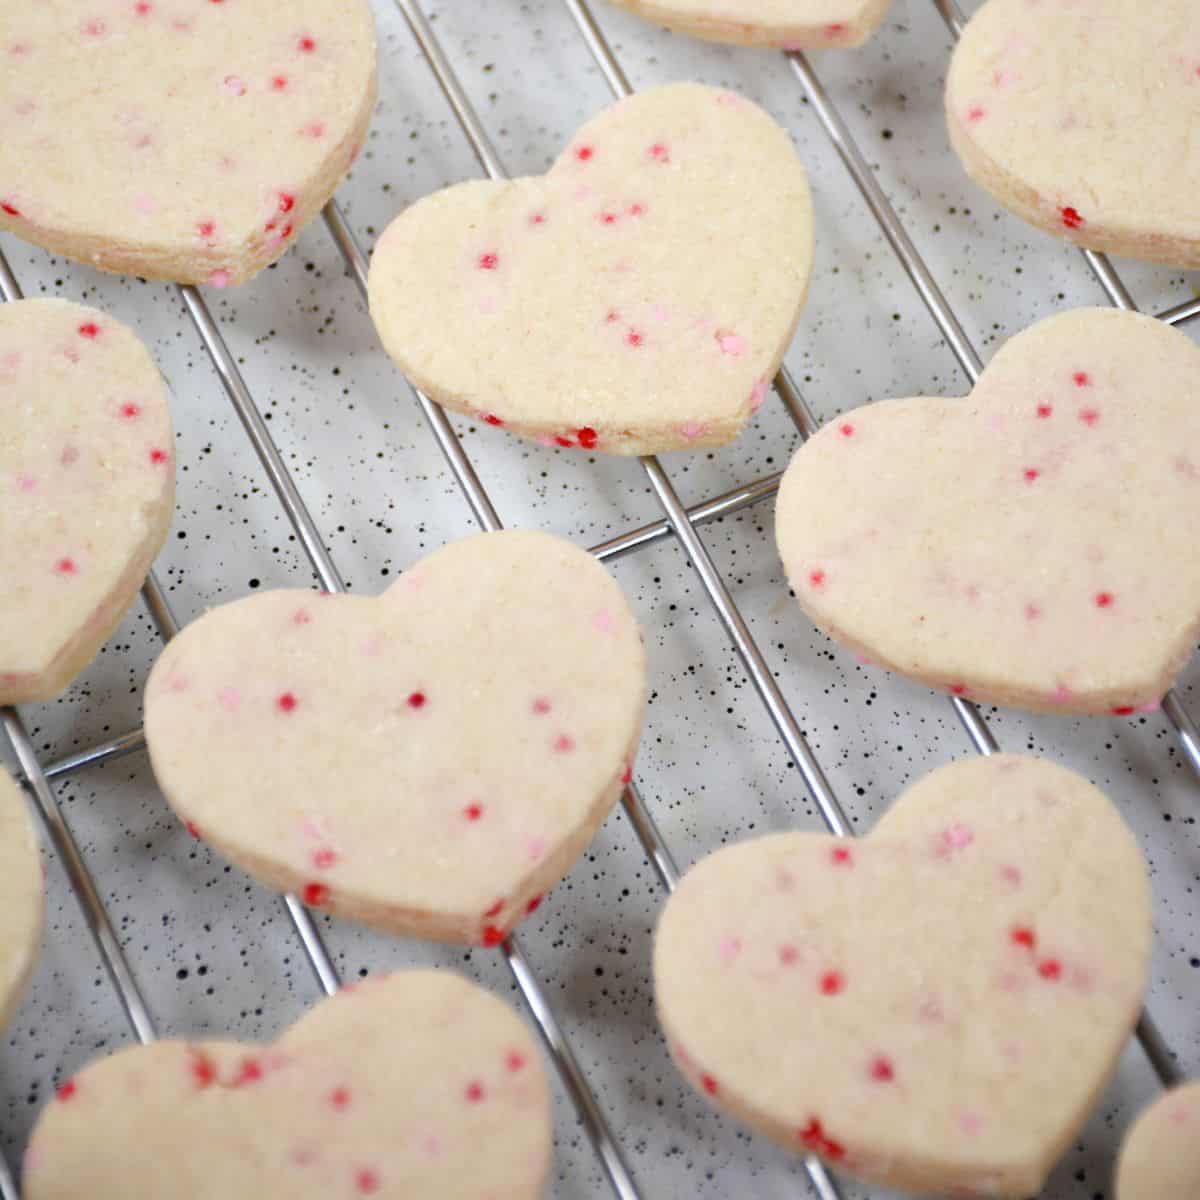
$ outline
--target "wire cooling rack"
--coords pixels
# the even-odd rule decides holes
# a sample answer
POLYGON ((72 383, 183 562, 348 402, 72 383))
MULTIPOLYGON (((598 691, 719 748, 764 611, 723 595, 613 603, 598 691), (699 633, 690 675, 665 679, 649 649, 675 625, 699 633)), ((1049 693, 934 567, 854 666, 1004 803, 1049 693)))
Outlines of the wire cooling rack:
MULTIPOLYGON (((181 502, 174 536, 144 588, 145 612, 132 615, 79 684, 58 704, 1 715, 15 761, 44 823, 52 853, 47 939, 37 977, 10 1031, 0 1077, 11 1161, 54 1083, 118 1041, 171 1035, 273 1036, 316 998, 302 962, 328 995, 345 975, 421 961, 452 965, 521 1000, 542 1034, 558 1083, 555 1196, 879 1197, 751 1137, 703 1106, 674 1075, 654 1027, 648 980, 650 929, 679 867, 724 842, 774 828, 824 826, 849 836, 909 780, 964 750, 1026 749, 1064 760, 1106 787, 1139 833, 1155 873, 1159 931, 1149 1009, 1105 1103, 1047 1189, 1046 1197, 1104 1197, 1117 1132, 1157 1087, 1200 1065, 1200 1030, 1188 1001, 1197 848, 1194 824, 1200 741, 1184 704, 1200 676, 1194 664, 1158 714, 1129 721, 1075 721, 977 709, 859 665, 809 629, 780 580, 765 506, 794 447, 819 424, 796 379, 824 417, 881 395, 964 391, 983 368, 978 349, 1063 306, 1099 301, 1136 308, 1126 277, 1175 325, 1200 313, 1182 277, 1085 253, 1099 296, 1073 253, 1025 230, 972 190, 946 149, 939 100, 948 44, 963 25, 955 0, 897 0, 888 23, 864 51, 809 58, 700 46, 581 0, 429 4, 378 0, 383 97, 366 155, 334 202, 286 260, 237 293, 204 293, 108 279, 0 238, 0 294, 13 301, 21 286, 98 303, 133 323, 152 343, 174 386, 181 502), (480 528, 500 528, 500 511, 578 538, 616 569, 647 630, 653 693, 646 739, 622 809, 543 909, 496 953, 403 943, 333 922, 285 896, 286 923, 271 898, 186 838, 153 789, 139 726, 139 691, 157 644, 205 606, 255 588, 313 579, 326 590, 377 590, 398 567, 465 530, 457 496, 480 528), (629 93, 631 76, 646 84, 690 76, 735 87, 765 104, 791 128, 812 177, 818 210, 818 271, 807 313, 770 407, 736 446, 711 454, 623 462, 545 451, 449 417, 420 393, 411 393, 445 461, 440 468, 402 398, 410 390, 382 359, 362 305, 368 263, 357 237, 373 238, 406 202, 472 172, 468 151, 488 176, 541 170, 574 128, 612 97, 629 93), (196 339, 237 420, 218 408, 196 339)), ((9 1170, 0 1168, 0 1198, 17 1196, 9 1170)))

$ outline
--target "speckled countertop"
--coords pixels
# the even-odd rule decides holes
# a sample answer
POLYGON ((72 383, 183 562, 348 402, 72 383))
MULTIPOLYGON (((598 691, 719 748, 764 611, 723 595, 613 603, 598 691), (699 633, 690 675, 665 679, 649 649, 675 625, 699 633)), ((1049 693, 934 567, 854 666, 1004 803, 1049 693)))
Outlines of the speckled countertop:
MULTIPOLYGON (((245 288, 207 297, 349 586, 373 593, 427 551, 472 529, 470 515, 409 391, 385 358, 333 243, 320 222, 302 233, 292 253, 245 288)), ((663 895, 620 811, 524 930, 525 945, 647 1197, 787 1198, 807 1193, 798 1162, 713 1113, 677 1077, 654 1025, 649 970, 650 933, 663 895)), ((72 776, 60 789, 63 805, 163 1034, 268 1037, 292 1022, 319 992, 279 901, 193 841, 167 811, 141 754, 72 776)), ((948 149, 939 100, 950 40, 931 0, 896 0, 885 26, 863 51, 812 56, 815 68, 983 356, 1035 318, 1105 298, 1079 255, 1019 225, 969 184, 948 149)), ((887 395, 960 394, 968 385, 851 182, 781 55, 704 46, 655 30, 599 2, 595 9, 635 85, 692 77, 744 91, 790 128, 812 178, 817 216, 817 262, 811 297, 788 362, 821 419, 887 395)), ((820 826, 802 785, 678 546, 668 541, 613 566, 646 630, 653 690, 637 778, 681 866, 728 841, 771 830, 820 826)), ((151 346, 174 388, 179 474, 178 516, 157 568, 180 620, 258 588, 309 583, 310 571, 173 288, 100 276, 0 236, 0 244, 28 295, 54 295, 99 305, 132 324, 151 346)), ((857 663, 812 630, 782 583, 767 503, 704 529, 704 536, 843 803, 863 830, 906 782, 972 750, 944 697, 857 663)), ((1110 793, 1139 835, 1152 869, 1158 930, 1149 1005, 1188 1072, 1200 1069, 1200 940, 1196 920, 1199 790, 1163 717, 1085 721, 988 712, 1002 747, 1039 753, 1076 768, 1110 793)), ((427 0, 434 27, 512 173, 543 171, 574 128, 610 100, 608 90, 559 0, 427 0)), ((130 1036, 59 866, 51 862, 45 947, 31 991, 6 1035, 0 1071, 5 1149, 14 1163, 36 1113, 59 1080, 130 1036)), ((391 0, 375 0, 381 43, 381 101, 366 150, 338 195, 353 227, 368 247, 400 208, 439 186, 479 174, 473 156, 391 0)), ((504 519, 592 543, 660 515, 639 464, 529 446, 497 430, 454 421, 504 519)), ((24 710, 40 755, 49 760, 138 725, 143 682, 160 643, 141 605, 64 699, 24 710)), ((1108 1198, 1115 1140, 1157 1084, 1135 1044, 1104 1101, 1044 1193, 1058 1200, 1108 1198)), ((667 455, 663 462, 688 503, 782 468, 799 441, 779 402, 771 399, 741 441, 716 453, 667 455)), ((321 919, 328 945, 346 979, 418 961, 454 965, 520 1004, 499 956, 404 942, 321 919)), ((554 1196, 566 1200, 610 1194, 566 1099, 558 1096, 554 1196)), ((1183 273, 1118 263, 1142 306, 1154 312, 1193 294, 1183 273)), ((1178 693, 1200 710, 1200 664, 1192 663, 1178 693)))

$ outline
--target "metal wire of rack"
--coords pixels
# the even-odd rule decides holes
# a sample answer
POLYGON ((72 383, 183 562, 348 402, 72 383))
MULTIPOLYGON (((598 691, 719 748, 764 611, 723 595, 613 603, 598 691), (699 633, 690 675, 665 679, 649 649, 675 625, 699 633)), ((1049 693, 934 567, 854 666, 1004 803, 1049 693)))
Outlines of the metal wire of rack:
MULTIPOLYGON (((674 537, 693 565, 714 611, 830 833, 853 836, 851 825, 697 528, 767 499, 778 490, 778 472, 686 508, 658 459, 646 456, 640 463, 664 516, 590 548, 600 560, 612 560, 674 537)), ((58 804, 51 782, 145 748, 143 734, 135 729, 68 756, 41 764, 20 713, 6 708, 0 718, 50 843, 62 864, 133 1033, 144 1044, 156 1036, 155 1025, 90 873, 58 804)), ((865 160, 847 125, 803 53, 785 55, 812 109, 966 376, 974 383, 983 361, 865 160)), ((199 290, 180 286, 178 293, 263 469, 323 589, 336 593, 347 589, 231 351, 199 290)), ((537 1024, 551 1058, 614 1193, 621 1200, 633 1200, 646 1194, 634 1181, 625 1156, 515 935, 499 948, 537 1024)), ((417 0, 395 0, 485 174, 504 179, 503 164, 417 0)), ((501 529, 500 516, 445 413, 418 390, 410 388, 479 527, 501 529)), ((671 890, 680 876, 675 860, 634 782, 622 794, 623 809, 664 889, 671 890)), ((633 89, 586 0, 562 0, 615 97, 628 95, 633 89)), ((311 915, 294 895, 282 900, 322 991, 329 996, 339 987, 337 973, 311 915)), ((322 217, 359 293, 366 298, 367 261, 337 203, 331 200, 322 217)), ((1144 1013, 1136 1031, 1149 1062, 1164 1086, 1178 1080, 1179 1068, 1148 1013, 1144 1013)), ((1192 769, 1200 777, 1200 735, 1178 697, 1170 692, 1161 706, 1192 769)), ((1000 748, 978 708, 959 697, 947 698, 976 752, 987 756, 1000 748)), ((785 367, 774 387, 802 440, 812 435, 818 424, 785 367)), ((1136 311, 1134 300, 1107 258, 1085 251, 1084 256, 1113 305, 1136 311)), ((179 628, 156 576, 150 573, 142 598, 161 637, 169 640, 179 628)), ((841 1198, 839 1186, 817 1158, 803 1164, 819 1200, 841 1198)), ((1156 315, 1172 325, 1200 316, 1200 299, 1180 303, 1156 315)), ((956 37, 966 22, 955 0, 930 0, 956 37)), ((9 302, 22 296, 16 278, 0 252, 0 297, 9 302)), ((0 1158, 0 1199, 18 1200, 11 1174, 0 1158)))

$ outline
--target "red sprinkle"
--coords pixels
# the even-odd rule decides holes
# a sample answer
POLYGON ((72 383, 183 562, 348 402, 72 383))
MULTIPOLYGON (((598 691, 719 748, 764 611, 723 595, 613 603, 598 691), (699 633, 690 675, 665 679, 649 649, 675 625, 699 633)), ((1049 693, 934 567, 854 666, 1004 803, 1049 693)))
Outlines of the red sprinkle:
POLYGON ((590 161, 593 158, 594 150, 591 146, 585 145, 577 148, 575 152, 575 156, 577 160, 584 162, 590 161))
POLYGON ((718 1082, 711 1074, 701 1074, 701 1083, 704 1091, 710 1095, 716 1095, 718 1091, 718 1082))
POLYGON ((820 981, 820 990, 823 995, 831 996, 841 993, 845 986, 845 979, 840 971, 829 971, 822 975, 820 981))
POLYGON ((298 701, 292 692, 287 692, 280 695, 276 702, 276 706, 279 711, 286 713, 291 713, 297 708, 298 701))
POLYGON ((1061 976, 1061 965, 1057 960, 1051 959, 1047 959, 1038 964, 1038 972, 1041 977, 1049 981, 1057 981, 1061 976))
POLYGON ((351 1097, 349 1090, 345 1087, 338 1087, 331 1092, 329 1099, 331 1106, 338 1111, 343 1111, 349 1106, 351 1097))
POLYGON ((15 206, 8 202, 0 202, 0 210, 9 215, 16 217, 21 215, 19 210, 15 206))
POLYGON ((816 1118, 811 1118, 808 1125, 798 1131, 798 1137, 805 1146, 831 1159, 837 1160, 845 1157, 845 1150, 841 1143, 829 1138, 825 1135, 821 1121, 816 1118))
POLYGON ((871 1061, 869 1070, 871 1079, 878 1082, 890 1082, 894 1080, 894 1068, 890 1060, 883 1056, 878 1056, 871 1061))
POLYGON ((960 696, 965 694, 967 690, 966 684, 956 683, 950 686, 949 691, 954 695, 960 696))
POLYGON ((779 948, 778 954, 781 965, 793 965, 798 959, 799 955, 797 950, 794 946, 788 945, 784 945, 779 948))
POLYGON ((1090 375, 1086 372, 1080 371, 1074 373, 1072 377, 1075 386, 1079 388, 1084 388, 1090 386, 1092 382, 1090 375))
POLYGON ((1076 229, 1080 227, 1085 223, 1084 219, 1074 207, 1068 206, 1060 208, 1060 214, 1063 225, 1071 229, 1076 229))
POLYGON ((61 1102, 68 1102, 77 1095, 78 1086, 75 1080, 68 1080, 59 1087, 56 1092, 56 1099, 61 1102))
POLYGON ((537 895, 530 900, 526 907, 526 914, 532 914, 540 905, 543 899, 543 895, 537 895))
POLYGON ((1084 424, 1090 427, 1095 425, 1099 419, 1099 413, 1096 409, 1088 408, 1080 411, 1079 418, 1084 424))
POLYGON ((1095 605, 1100 608, 1108 608, 1112 606, 1114 602, 1114 596, 1108 592, 1100 592, 1095 597, 1095 605))
POLYGON ((855 430, 853 424, 849 423, 844 423, 839 428, 839 432, 845 437, 850 437, 854 435, 855 430))
POLYGON ((233 1086, 242 1086, 260 1081, 263 1077, 264 1072, 261 1064, 256 1058, 246 1058, 242 1063, 233 1086))
POLYGON ((661 143, 655 143, 649 147, 648 153, 650 158, 658 163, 665 164, 670 162, 670 157, 668 147, 661 143))
POLYGON ((1039 477, 1040 471, 1035 468, 1026 468, 1023 473, 1024 477, 1027 482, 1033 482, 1039 477))
POLYGON ((1038 418, 1043 419, 1049 418, 1051 415, 1053 410, 1051 405, 1047 403, 1038 404, 1036 411, 1038 418))
POLYGON ((573 751, 575 747, 575 742, 569 735, 563 734, 559 734, 554 740, 553 747, 556 752, 563 753, 567 753, 573 751))
POLYGON ((337 860, 337 855, 335 851, 328 847, 322 847, 313 852, 312 857, 312 861, 315 868, 324 870, 332 868, 337 860))
POLYGON ((1123 705, 1114 707, 1112 710, 1113 715, 1122 716, 1132 715, 1136 711, 1135 706, 1123 705))
POLYGON ((575 444, 569 439, 560 435, 556 435, 554 439, 555 444, 566 449, 571 447, 575 444))
POLYGON ((830 859, 834 865, 853 865, 852 851, 846 847, 838 846, 832 848, 830 852, 830 859))
POLYGON ((168 460, 168 456, 167 452, 158 448, 150 450, 149 459, 152 464, 161 465, 168 460))
POLYGON ((271 88, 275 91, 281 91, 286 89, 288 84, 287 76, 277 75, 271 79, 271 88))
POLYGON ((137 404, 127 403, 120 408, 120 415, 126 419, 133 419, 139 416, 141 410, 137 404))
POLYGON ((577 431, 577 436, 580 446, 585 449, 594 449, 598 442, 598 436, 595 430, 590 427, 583 427, 577 431))
POLYGON ((499 259, 497 254, 493 252, 487 252, 479 256, 477 263, 479 269, 489 271, 496 270, 499 264, 499 259))
POLYGON ((644 336, 637 330, 632 329, 627 333, 625 341, 632 347, 638 347, 642 345, 644 341, 644 336))
POLYGON ((484 810, 483 806, 477 803, 471 803, 463 811, 464 815, 468 821, 473 822, 477 821, 482 817, 484 810))
POLYGON ((820 569, 810 572, 809 579, 810 583, 815 587, 821 587, 824 583, 826 579, 826 573, 820 569))
POLYGON ((185 827, 188 833, 194 838, 199 839, 201 835, 199 828, 194 822, 189 820, 185 822, 185 827))
POLYGON ((147 15, 153 11, 153 5, 147 0, 139 0, 134 6, 134 12, 138 15, 147 15))
POLYGON ((498 915, 502 909, 504 904, 503 899, 498 899, 484 914, 484 918, 490 918, 498 915))
POLYGON ((1035 933, 1031 928, 1022 926, 1016 926, 1011 931, 1010 936, 1010 940, 1015 944, 1032 950, 1036 944, 1036 937, 1035 933))
POLYGON ((985 115, 985 111, 982 106, 974 105, 967 110, 967 117, 968 121, 973 123, 982 120, 985 115))
POLYGON ((482 1101, 485 1097, 485 1090, 483 1084, 477 1081, 472 1081, 467 1087, 465 1093, 466 1100, 471 1103, 477 1103, 482 1101))
POLYGON ((491 413, 487 413, 482 416, 484 420, 488 425, 500 427, 504 425, 503 419, 491 413))
POLYGON ((628 784, 632 781, 633 775, 633 769, 632 764, 626 765, 626 767, 620 779, 621 784, 628 784))
POLYGON ((68 557, 64 557, 55 564, 55 572, 61 575, 72 575, 76 573, 78 568, 73 559, 68 557))
POLYGON ((197 231, 199 236, 207 240, 213 238, 215 234, 215 222, 211 220, 206 220, 197 223, 197 231))
POLYGON ((203 1089, 212 1085, 216 1078, 216 1071, 214 1063, 199 1051, 193 1051, 191 1057, 191 1073, 193 1080, 197 1087, 203 1089))
POLYGON ((501 944, 504 940, 506 935, 502 930, 493 925, 489 925, 485 927, 483 934, 483 945, 487 947, 493 947, 501 944))
POLYGON ((415 691, 407 697, 407 703, 410 708, 417 709, 423 708, 427 701, 426 695, 423 692, 415 691))
POLYGON ((330 895, 330 890, 326 885, 315 882, 309 882, 303 889, 302 896, 304 903, 309 906, 323 906, 328 902, 330 895))
POLYGON ((526 1064, 526 1059, 522 1053, 515 1051, 511 1051, 506 1058, 506 1067, 511 1072, 518 1072, 524 1068, 526 1064))
POLYGON ((96 339, 100 333, 100 326, 94 322, 87 322, 82 324, 78 328, 78 333, 83 337, 90 340, 96 339))
POLYGON ((312 53, 316 47, 316 42, 311 36, 305 35, 299 39, 297 44, 300 51, 304 53, 312 53))

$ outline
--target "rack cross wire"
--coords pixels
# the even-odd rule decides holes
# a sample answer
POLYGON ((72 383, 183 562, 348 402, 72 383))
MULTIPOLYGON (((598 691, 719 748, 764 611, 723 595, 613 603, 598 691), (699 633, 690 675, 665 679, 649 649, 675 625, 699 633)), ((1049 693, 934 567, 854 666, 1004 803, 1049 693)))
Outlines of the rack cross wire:
MULTIPOLYGON (((664 516, 590 548, 601 561, 616 559, 674 536, 693 565, 714 611, 831 834, 853 837, 852 827, 696 527, 763 501, 777 493, 781 471, 686 508, 658 459, 646 455, 640 462, 664 516)), ((144 734, 137 728, 74 754, 41 764, 21 716, 15 709, 0 709, 0 718, 36 812, 62 865, 135 1038, 145 1044, 157 1037, 154 1023, 86 864, 58 804, 51 782, 145 748, 144 734)), ((811 107, 966 377, 974 384, 983 370, 983 361, 866 162, 848 126, 803 53, 784 53, 811 107)), ((312 568, 325 591, 345 592, 344 582, 200 291, 180 285, 177 292, 312 568)), ((515 935, 499 946, 615 1195, 621 1200, 639 1200, 643 1194, 515 935)), ((417 0, 395 0, 485 174, 494 179, 505 178, 503 164, 417 0)), ((479 527, 500 530, 500 516, 444 411, 419 390, 408 385, 479 527)), ((675 861, 635 783, 623 791, 622 806, 664 889, 672 890, 680 877, 675 861)), ((585 0, 562 0, 609 87, 618 99, 634 89, 585 0)), ((337 973, 310 913, 295 895, 286 895, 282 901, 323 993, 331 996, 339 986, 337 973)), ((368 262, 335 200, 329 202, 322 216, 361 298, 366 299, 368 262)), ((1143 1011, 1136 1033, 1153 1070, 1164 1087, 1178 1081, 1181 1073, 1150 1015, 1143 1011)), ((1169 691, 1161 706, 1193 771, 1200 777, 1200 735, 1178 696, 1169 691)), ((1000 749, 978 707, 956 695, 947 698, 976 752, 986 756, 1000 749)), ((816 432, 818 424, 785 367, 775 379, 775 390, 803 441, 816 432)), ((1113 306, 1138 312, 1132 296, 1105 255, 1082 253, 1113 306)), ((143 587, 143 601, 164 641, 180 629, 153 571, 143 587)), ((839 1186, 820 1161, 809 1155, 803 1165, 819 1200, 842 1200, 839 1186)), ((956 0, 930 0, 956 38, 966 22, 956 0)), ((1156 314, 1164 322, 1178 324, 1200 316, 1200 298, 1156 314)), ((21 299, 20 286, 0 251, 0 295, 6 302, 21 299)), ((11 1173, 0 1158, 0 1200, 19 1200, 11 1173)))

